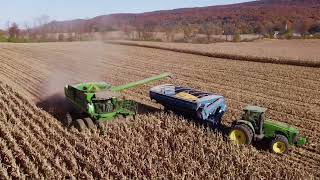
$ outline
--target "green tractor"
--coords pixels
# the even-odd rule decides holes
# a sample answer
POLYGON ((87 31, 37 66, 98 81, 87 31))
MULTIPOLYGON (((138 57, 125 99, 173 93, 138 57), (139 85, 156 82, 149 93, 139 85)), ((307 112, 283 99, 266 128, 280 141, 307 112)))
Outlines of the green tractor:
POLYGON ((121 97, 120 91, 135 87, 144 84, 159 80, 171 75, 168 73, 163 73, 163 74, 135 82, 130 83, 125 85, 117 86, 112 86, 106 83, 102 82, 81 83, 74 85, 66 85, 64 89, 66 98, 68 102, 70 102, 72 106, 75 111, 67 113, 65 125, 69 126, 73 126, 80 130, 95 128, 97 123, 98 125, 102 122, 112 120, 118 117, 122 118, 131 117, 137 114, 138 108, 138 104, 134 101, 130 100, 126 100, 122 95, 121 97))
POLYGON ((287 124, 271 120, 265 118, 265 113, 267 109, 256 106, 247 106, 244 110, 242 118, 243 119, 233 122, 231 130, 229 134, 230 141, 235 144, 250 144, 254 141, 268 140, 269 144, 269 148, 271 152, 278 154, 284 154, 288 152, 289 145, 303 146, 306 142, 306 139, 302 137, 299 137, 299 131, 295 128, 287 124))

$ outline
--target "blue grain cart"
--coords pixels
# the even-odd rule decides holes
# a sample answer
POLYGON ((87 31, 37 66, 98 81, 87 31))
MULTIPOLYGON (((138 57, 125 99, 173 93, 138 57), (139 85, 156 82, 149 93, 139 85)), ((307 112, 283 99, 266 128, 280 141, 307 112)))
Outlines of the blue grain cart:
POLYGON ((223 116, 227 109, 224 97, 222 96, 196 90, 189 88, 171 85, 172 84, 166 84, 164 85, 157 86, 150 89, 150 98, 160 104, 163 105, 166 110, 170 110, 177 113, 181 113, 189 115, 196 118, 210 123, 214 127, 220 126, 222 116, 223 116))

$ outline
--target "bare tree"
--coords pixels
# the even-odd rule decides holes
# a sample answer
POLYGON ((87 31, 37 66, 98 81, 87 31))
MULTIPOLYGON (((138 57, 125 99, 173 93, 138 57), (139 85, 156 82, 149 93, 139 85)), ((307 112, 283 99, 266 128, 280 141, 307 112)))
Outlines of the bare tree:
POLYGON ((266 31, 269 36, 269 37, 273 38, 276 30, 277 32, 278 30, 275 25, 276 24, 274 24, 271 22, 266 22, 262 25, 264 25, 266 31))
POLYGON ((175 25, 171 25, 167 24, 169 25, 164 25, 163 30, 165 34, 167 42, 168 41, 173 41, 175 36, 176 30, 177 32, 177 27, 175 25))
POLYGON ((48 24, 48 23, 50 19, 51 18, 47 15, 41 15, 40 17, 36 18, 39 28, 40 27, 45 25, 48 24))
POLYGON ((197 35, 199 29, 197 28, 199 27, 188 23, 184 23, 181 25, 181 29, 182 31, 184 36, 184 40, 187 41, 189 41, 197 35))
POLYGON ((58 35, 58 41, 65 41, 65 37, 63 33, 62 33, 58 35))
POLYGON ((15 23, 14 22, 8 30, 9 35, 9 39, 15 38, 19 38, 20 32, 20 30, 17 24, 15 23))
POLYGON ((131 36, 133 36, 133 30, 130 26, 129 28, 129 25, 124 25, 123 27, 122 25, 122 30, 125 35, 128 39, 133 39, 135 38, 131 36))
POLYGON ((26 22, 24 22, 24 28, 25 34, 24 38, 26 38, 30 39, 31 34, 32 30, 32 25, 31 27, 30 23, 26 22))
POLYGON ((306 20, 299 20, 293 23, 293 30, 298 33, 299 33, 303 36, 307 34, 309 29, 310 29, 311 25, 311 22, 306 20))
POLYGON ((254 29, 254 33, 259 34, 260 37, 262 35, 263 36, 267 34, 268 33, 267 30, 266 26, 262 23, 259 23, 254 29))
POLYGON ((11 24, 9 20, 7 21, 6 22, 6 30, 8 31, 11 26, 11 24))
POLYGON ((236 28, 235 24, 229 23, 225 23, 223 27, 223 33, 226 37, 226 41, 228 41, 228 36, 233 35, 236 33, 236 28))
POLYGON ((142 39, 145 40, 150 40, 154 39, 156 35, 156 30, 155 32, 156 26, 156 24, 152 22, 145 22, 142 27, 143 27, 142 34, 142 39))
POLYGON ((43 15, 34 19, 34 27, 37 27, 37 31, 36 33, 40 35, 41 40, 43 40, 47 39, 48 28, 47 24, 49 23, 50 17, 47 15, 43 15))
POLYGON ((137 36, 137 39, 140 40, 151 40, 155 38, 156 34, 155 30, 156 26, 155 23, 151 22, 145 22, 143 23, 136 23, 134 26, 137 36))
POLYGON ((202 32, 206 35, 208 42, 211 40, 211 36, 215 34, 220 34, 222 30, 221 29, 218 25, 210 22, 209 23, 205 23, 201 25, 201 32, 202 32))
POLYGON ((142 40, 143 35, 142 37, 142 35, 144 30, 142 25, 138 24, 136 24, 135 27, 136 32, 137 36, 136 38, 139 40, 142 40))

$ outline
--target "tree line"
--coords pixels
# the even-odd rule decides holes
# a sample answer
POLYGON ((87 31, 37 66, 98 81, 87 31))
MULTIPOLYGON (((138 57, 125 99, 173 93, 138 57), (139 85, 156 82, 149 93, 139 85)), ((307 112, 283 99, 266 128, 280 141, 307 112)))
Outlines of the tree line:
POLYGON ((137 40, 157 40, 157 33, 161 33, 164 34, 166 41, 175 41, 177 35, 181 33, 182 38, 177 40, 188 42, 195 40, 199 40, 205 42, 210 42, 220 40, 221 42, 221 38, 217 39, 216 38, 217 35, 225 37, 225 41, 240 41, 240 34, 256 34, 261 36, 259 37, 274 38, 283 38, 287 39, 296 38, 308 38, 315 37, 319 38, 320 34, 320 24, 315 24, 304 20, 293 22, 288 21, 284 21, 280 23, 262 22, 255 24, 251 24, 232 22, 224 21, 226 22, 202 22, 198 24, 196 23, 181 22, 169 24, 158 25, 154 23, 150 22, 146 22, 139 24, 125 25, 121 30, 126 33, 127 38, 137 40), (199 37, 198 35, 203 35, 199 37))
POLYGON ((240 34, 256 34, 262 37, 275 38, 275 34, 279 38, 284 38, 289 39, 297 35, 301 38, 319 37, 320 29, 320 24, 315 23, 305 20, 301 20, 292 22, 287 20, 275 23, 266 21, 255 23, 249 23, 232 21, 226 17, 221 21, 206 21, 195 23, 191 23, 183 20, 175 22, 159 24, 152 21, 137 22, 133 22, 112 26, 103 26, 92 23, 80 23, 76 26, 69 25, 64 32, 60 32, 57 24, 50 22, 49 16, 44 15, 35 19, 32 25, 30 23, 26 23, 21 27, 16 23, 8 23, 6 33, 0 32, 0 41, 4 41, 4 34, 7 34, 7 41, 12 42, 37 42, 60 41, 71 41, 94 40, 97 33, 102 37, 104 37, 106 33, 113 31, 121 31, 125 39, 135 40, 158 41, 165 39, 165 41, 197 42, 202 43, 220 41, 241 41, 240 34))

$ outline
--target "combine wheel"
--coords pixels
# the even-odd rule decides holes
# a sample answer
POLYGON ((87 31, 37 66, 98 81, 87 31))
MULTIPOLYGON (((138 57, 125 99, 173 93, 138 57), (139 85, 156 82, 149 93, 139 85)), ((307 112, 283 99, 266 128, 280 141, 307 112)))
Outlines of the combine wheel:
POLYGON ((88 118, 84 118, 84 121, 88 128, 90 129, 94 129, 95 128, 95 124, 93 122, 91 118, 87 117, 88 118))
POLYGON ((66 114, 65 120, 65 124, 67 127, 71 127, 70 126, 72 123, 72 117, 70 113, 69 112, 66 114))
POLYGON ((75 119, 74 126, 74 127, 78 129, 80 131, 82 131, 86 129, 86 125, 82 119, 77 119, 76 121, 75 119))
POLYGON ((278 154, 285 154, 289 151, 288 150, 289 145, 288 140, 285 136, 281 135, 276 135, 276 137, 271 141, 270 146, 270 148, 269 146, 271 152, 278 154))
POLYGON ((235 125, 232 129, 229 134, 229 138, 232 142, 234 144, 251 144, 253 137, 253 133, 251 129, 246 125, 242 124, 238 125, 235 125))

